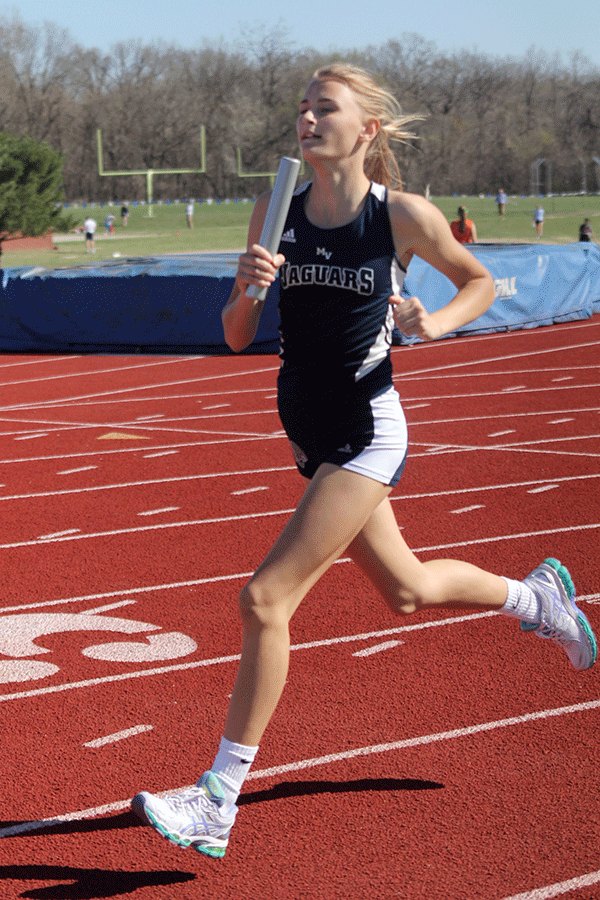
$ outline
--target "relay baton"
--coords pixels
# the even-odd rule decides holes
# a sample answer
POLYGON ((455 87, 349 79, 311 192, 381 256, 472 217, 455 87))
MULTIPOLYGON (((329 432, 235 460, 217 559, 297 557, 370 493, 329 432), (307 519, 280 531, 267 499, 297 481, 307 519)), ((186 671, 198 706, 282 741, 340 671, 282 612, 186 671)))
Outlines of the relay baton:
MULTIPOLYGON (((283 157, 280 163, 270 200, 259 243, 264 248, 273 256, 277 253, 295 186, 301 162, 296 158, 283 157)), ((249 285, 246 294, 250 298, 264 301, 268 290, 267 286, 260 288, 254 285, 249 285)))

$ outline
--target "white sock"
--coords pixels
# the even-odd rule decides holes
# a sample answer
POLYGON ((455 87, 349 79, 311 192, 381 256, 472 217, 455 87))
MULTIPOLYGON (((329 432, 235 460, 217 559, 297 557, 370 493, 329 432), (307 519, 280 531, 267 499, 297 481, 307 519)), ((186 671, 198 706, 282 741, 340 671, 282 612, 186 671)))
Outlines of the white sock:
POLYGON ((530 623, 539 623, 540 619, 540 604, 534 592, 529 586, 522 582, 511 579, 505 578, 508 588, 508 594, 506 602, 500 611, 506 615, 518 618, 523 621, 530 623))
POLYGON ((244 781, 250 769, 259 747, 249 747, 229 741, 223 736, 220 743, 219 749, 211 770, 219 779, 223 787, 228 806, 236 803, 244 781))

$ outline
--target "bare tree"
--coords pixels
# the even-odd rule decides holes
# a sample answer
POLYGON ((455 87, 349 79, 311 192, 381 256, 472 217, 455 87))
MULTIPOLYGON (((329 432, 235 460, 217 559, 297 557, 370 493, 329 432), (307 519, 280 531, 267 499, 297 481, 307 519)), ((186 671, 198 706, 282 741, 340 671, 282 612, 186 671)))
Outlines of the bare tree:
POLYGON ((585 172, 600 149, 600 71, 576 53, 566 65, 532 46, 522 59, 500 59, 469 52, 444 54, 417 34, 406 34, 383 45, 329 54, 295 50, 281 23, 267 31, 247 29, 236 43, 187 51, 165 44, 119 43, 106 53, 76 45, 66 32, 50 24, 32 29, 15 16, 0 19, 0 121, 2 130, 43 140, 64 155, 64 188, 68 199, 142 199, 145 195, 145 178, 100 178, 97 171, 96 130, 101 127, 107 170, 178 168, 195 168, 200 162, 200 128, 205 127, 207 142, 207 173, 155 179, 154 196, 253 196, 267 186, 266 180, 238 178, 236 152, 240 147, 245 171, 274 171, 281 156, 297 152, 294 126, 300 94, 312 71, 335 56, 366 67, 395 92, 407 113, 425 114, 414 145, 397 149, 407 189, 423 193, 428 185, 435 194, 493 192, 501 183, 512 192, 528 192, 530 163, 539 156, 551 160, 554 190, 580 190, 585 172))

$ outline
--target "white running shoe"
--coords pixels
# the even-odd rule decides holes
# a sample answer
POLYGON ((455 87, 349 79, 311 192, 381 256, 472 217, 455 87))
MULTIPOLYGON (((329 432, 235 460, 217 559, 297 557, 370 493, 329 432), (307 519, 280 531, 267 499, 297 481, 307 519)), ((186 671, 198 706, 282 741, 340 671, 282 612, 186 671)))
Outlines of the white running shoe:
POLYGON ((534 592, 540 604, 540 623, 521 622, 521 630, 526 631, 534 631, 539 637, 552 639, 563 647, 573 666, 580 671, 590 668, 597 659, 597 643, 588 619, 579 609, 574 602, 575 588, 567 568, 554 558, 548 558, 523 580, 534 592))
POLYGON ((163 798, 146 792, 139 793, 132 799, 132 811, 144 822, 150 825, 160 834, 173 843, 183 848, 192 847, 199 852, 214 858, 223 858, 229 839, 229 834, 237 813, 237 806, 233 805, 224 812, 225 796, 218 777, 211 772, 205 772, 195 786, 163 798))

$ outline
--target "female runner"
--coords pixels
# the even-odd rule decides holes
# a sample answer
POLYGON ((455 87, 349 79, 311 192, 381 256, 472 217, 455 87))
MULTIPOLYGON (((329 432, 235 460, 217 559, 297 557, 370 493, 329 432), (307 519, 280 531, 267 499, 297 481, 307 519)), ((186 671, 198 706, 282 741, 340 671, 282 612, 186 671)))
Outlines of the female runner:
POLYGON ((596 641, 586 618, 573 603, 574 588, 567 569, 554 559, 546 560, 521 583, 455 560, 419 561, 400 534, 388 496, 401 475, 407 451, 406 425, 397 393, 393 387, 390 353, 392 326, 427 341, 452 332, 482 314, 495 299, 492 278, 476 258, 454 239, 443 214, 423 198, 403 192, 389 140, 406 138, 405 123, 395 99, 362 70, 336 63, 315 73, 300 105, 297 128, 302 154, 315 173, 312 182, 296 189, 278 253, 273 257, 258 244, 270 196, 258 199, 251 219, 247 252, 240 256, 234 289, 223 311, 225 338, 235 352, 247 347, 255 336, 263 304, 247 296, 248 285, 269 286, 279 271, 282 360, 278 381, 278 408, 300 471, 309 481, 298 508, 239 597, 243 632, 242 656, 218 753, 213 765, 192 788, 161 798, 143 791, 132 801, 135 813, 169 840, 213 857, 223 857, 237 810, 236 801, 285 684, 289 657, 289 621, 307 592, 342 553, 348 554, 374 584, 393 611, 402 615, 432 607, 466 607, 499 611, 522 620, 523 627, 562 645, 575 669, 587 669, 596 659, 596 641), (401 297, 403 277, 414 253, 439 270, 455 284, 457 293, 447 306, 428 314, 418 299, 401 297))

